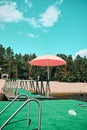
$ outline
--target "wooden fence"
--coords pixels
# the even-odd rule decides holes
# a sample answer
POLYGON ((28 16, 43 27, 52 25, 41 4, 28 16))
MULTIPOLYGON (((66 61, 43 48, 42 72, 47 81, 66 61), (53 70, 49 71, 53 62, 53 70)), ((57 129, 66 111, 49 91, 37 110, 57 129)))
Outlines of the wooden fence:
POLYGON ((6 83, 4 89, 5 94, 11 96, 16 96, 18 94, 18 90, 19 88, 24 89, 28 90, 26 91, 34 92, 38 94, 44 95, 48 96, 50 91, 50 89, 49 82, 38 81, 37 79, 37 81, 33 80, 12 80, 8 79, 7 81, 6 79, 6 83))

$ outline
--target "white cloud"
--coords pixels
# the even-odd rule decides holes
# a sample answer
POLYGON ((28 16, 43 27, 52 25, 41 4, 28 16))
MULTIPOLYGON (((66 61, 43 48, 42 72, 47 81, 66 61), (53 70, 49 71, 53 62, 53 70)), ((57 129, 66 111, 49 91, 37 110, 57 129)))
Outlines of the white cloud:
POLYGON ((23 13, 21 13, 18 9, 17 11, 16 2, 2 2, 4 3, 0 5, 0 21, 3 22, 18 22, 18 21, 23 19, 23 13))
POLYGON ((55 3, 56 6, 60 6, 63 2, 65 0, 57 0, 55 3))
POLYGON ((43 28, 43 32, 48 33, 49 29, 47 29, 43 28))
POLYGON ((27 35, 32 38, 37 38, 39 36, 32 33, 28 33, 27 35))
POLYGON ((56 6, 52 5, 53 6, 49 6, 46 11, 42 14, 40 14, 40 16, 39 21, 41 25, 45 27, 49 27, 53 26, 55 22, 57 22, 58 19, 61 13, 61 12, 56 6))
POLYGON ((34 34, 28 34, 28 36, 33 38, 34 36, 34 34))
POLYGON ((60 0, 59 2, 60 6, 62 4, 64 0, 60 0))
POLYGON ((49 6, 45 12, 39 15, 39 18, 36 19, 35 17, 30 18, 26 18, 25 21, 30 22, 28 23, 34 27, 34 28, 38 28, 42 26, 43 27, 51 27, 57 22, 59 17, 61 13, 61 12, 56 6, 52 5, 53 6, 49 6))
MULTIPOLYGON (((32 26, 35 28, 46 27, 44 28, 48 27, 52 27, 58 20, 61 13, 60 9, 55 5, 56 4, 50 6, 42 13, 37 17, 39 18, 34 17, 28 18, 24 17, 22 12, 20 12, 17 8, 17 4, 16 2, 4 1, 0 1, 0 22, 1 24, 5 22, 9 23, 14 22, 18 22, 22 20, 23 21, 27 22, 32 26)), ((31 7, 32 5, 31 1, 27 0, 24 1, 26 2, 24 3, 29 4, 27 5, 31 7)), ((59 0, 62 1, 64 0, 59 0)))
POLYGON ((38 19, 37 19, 34 17, 30 18, 25 18, 25 21, 29 22, 29 24, 33 26, 35 28, 39 28, 40 26, 38 19))
POLYGON ((87 49, 83 49, 85 50, 81 50, 77 52, 76 51, 76 56, 79 55, 82 57, 86 56, 87 58, 87 49))
POLYGON ((25 3, 31 8, 33 6, 31 1, 29 0, 25 0, 25 3))

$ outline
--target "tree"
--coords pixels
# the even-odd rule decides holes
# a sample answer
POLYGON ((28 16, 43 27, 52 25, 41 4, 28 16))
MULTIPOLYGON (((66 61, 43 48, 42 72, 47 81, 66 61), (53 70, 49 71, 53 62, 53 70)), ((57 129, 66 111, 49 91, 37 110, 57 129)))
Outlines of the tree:
POLYGON ((4 62, 5 53, 5 49, 0 43, 0 76, 1 78, 1 74, 3 73, 4 66, 3 68, 4 62))
POLYGON ((23 61, 22 61, 24 73, 24 78, 27 79, 29 78, 29 62, 28 64, 29 60, 29 55, 27 54, 26 53, 23 57, 23 61))
MULTIPOLYGON (((6 48, 6 50, 0 43, 0 74, 3 73, 8 73, 10 77, 10 78, 23 79, 29 79, 29 77, 32 77, 33 79, 37 79, 38 76, 42 77, 43 75, 43 80, 47 80, 47 71, 46 67, 40 67, 32 66, 29 64, 29 60, 30 61, 37 57, 34 53, 32 54, 26 54, 22 55, 21 53, 17 54, 18 53, 14 54, 13 49, 12 51, 11 47, 6 48)), ((66 65, 54 67, 50 67, 50 80, 62 81, 69 82, 87 82, 87 57, 82 57, 78 55, 74 60, 72 57, 72 55, 68 55, 68 56, 64 54, 57 54, 57 55, 66 61, 66 65)))
POLYGON ((13 67, 13 63, 14 53, 12 49, 10 48, 12 47, 8 47, 5 51, 5 69, 4 67, 5 70, 3 71, 7 71, 5 72, 9 74, 9 77, 13 77, 14 73, 13 67))
POLYGON ((87 58, 85 57, 83 58, 78 55, 77 56, 74 61, 75 65, 77 72, 76 70, 77 76, 77 81, 82 82, 86 81, 87 83, 87 58))

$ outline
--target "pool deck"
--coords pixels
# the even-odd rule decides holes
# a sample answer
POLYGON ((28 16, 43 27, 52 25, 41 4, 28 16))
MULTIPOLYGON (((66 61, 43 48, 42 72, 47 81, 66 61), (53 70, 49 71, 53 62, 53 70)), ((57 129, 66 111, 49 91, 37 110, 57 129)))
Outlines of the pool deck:
MULTIPOLYGON (((41 115, 41 130, 86 130, 87 128, 87 102, 78 101, 76 100, 42 100, 41 102, 40 100, 42 110, 41 115), (74 113, 70 113, 68 112, 72 110, 77 114, 75 115, 72 114, 74 113)), ((7 123, 7 125, 2 129, 5 130, 38 130, 38 108, 36 103, 35 102, 31 102, 30 105, 30 126, 27 126, 27 115, 28 117, 27 109, 27 105, 20 111, 19 112, 11 121, 7 123)), ((8 108, 1 116, 0 114, 0 128, 4 122, 24 103, 25 102, 21 101, 16 101, 13 105, 8 108)), ((6 101, 3 101, 5 102, 0 102, 0 111, 10 102, 6 101)))
MULTIPOLYGON (((50 90, 49 97, 53 98, 52 97, 60 99, 66 98, 67 100, 67 98, 74 99, 81 99, 81 100, 85 99, 87 102, 87 83, 71 83, 61 82, 55 81, 51 81, 49 82, 50 90)), ((28 89, 26 90, 32 93, 34 93, 33 97, 34 95, 35 97, 35 93, 37 96, 37 92, 39 96, 40 95, 42 95, 38 97, 40 98, 43 98, 45 96, 45 98, 49 98, 48 97, 47 95, 40 94, 40 93, 35 91, 35 90, 32 91, 29 84, 26 86, 26 84, 23 85, 22 83, 23 86, 21 86, 25 88, 23 89, 28 89)), ((0 79, 0 97, 3 97, 3 89, 5 85, 5 80, 0 79)), ((46 82, 43 82, 44 91, 46 91, 46 82)), ((11 96, 12 96, 13 99, 13 96, 14 95, 9 96, 6 92, 5 94, 7 98, 11 98, 11 96)), ((36 88, 36 83, 37 82, 33 81, 34 89, 36 89, 35 86, 36 88)), ((39 80, 38 85, 39 83, 39 88, 41 87, 41 83, 39 80)), ((27 81, 29 80, 27 80, 20 80, 24 82, 27 81)), ((20 87, 20 85, 18 85, 18 90, 20 87)))
MULTIPOLYGON (((35 93, 30 92, 24 89, 19 88, 18 90, 18 94, 23 94, 21 93, 27 94, 30 99, 35 98, 33 99, 38 99, 39 103, 40 102, 42 110, 41 115, 41 126, 40 124, 41 130, 86 130, 87 128, 87 102, 82 101, 74 99, 68 99, 67 97, 67 101, 63 96, 61 99, 62 100, 48 100, 52 98, 48 98, 48 99, 43 95, 39 95, 35 93), (77 115, 73 115, 73 113, 70 113, 68 112, 73 110, 76 114, 77 115)), ((16 116, 14 116, 12 120, 6 124, 6 126, 2 129, 5 130, 30 130, 38 130, 38 110, 37 103, 36 103, 32 101, 30 104, 30 124, 28 127, 27 123, 28 109, 27 105, 21 110, 20 110, 16 116)), ((4 122, 17 110, 23 103, 27 101, 27 99, 24 100, 26 101, 19 100, 14 102, 4 113, 0 115, 0 126, 1 128, 4 122)), ((6 105, 10 103, 10 101, 0 101, 0 113, 6 105)), ((57 98, 56 98, 54 99, 59 99, 57 98)), ((60 95, 59 97, 61 97, 60 95)), ((75 95, 74 96, 75 98, 75 95)))

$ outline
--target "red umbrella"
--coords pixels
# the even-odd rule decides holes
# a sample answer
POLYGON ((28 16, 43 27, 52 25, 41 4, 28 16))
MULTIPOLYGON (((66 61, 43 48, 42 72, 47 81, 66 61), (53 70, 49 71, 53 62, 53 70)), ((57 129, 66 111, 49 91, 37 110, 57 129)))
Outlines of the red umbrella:
POLYGON ((48 79, 46 87, 46 95, 49 96, 48 92, 49 93, 50 92, 49 79, 49 67, 54 66, 58 66, 66 64, 66 61, 61 58, 57 56, 49 55, 43 55, 45 56, 41 56, 36 58, 29 62, 31 65, 38 66, 46 66, 48 71, 48 79))
POLYGON ((41 56, 36 58, 29 62, 31 65, 38 66, 46 66, 48 69, 48 81, 49 79, 49 67, 54 66, 58 66, 66 64, 66 61, 61 58, 57 56, 49 55, 43 55, 45 56, 41 56))

